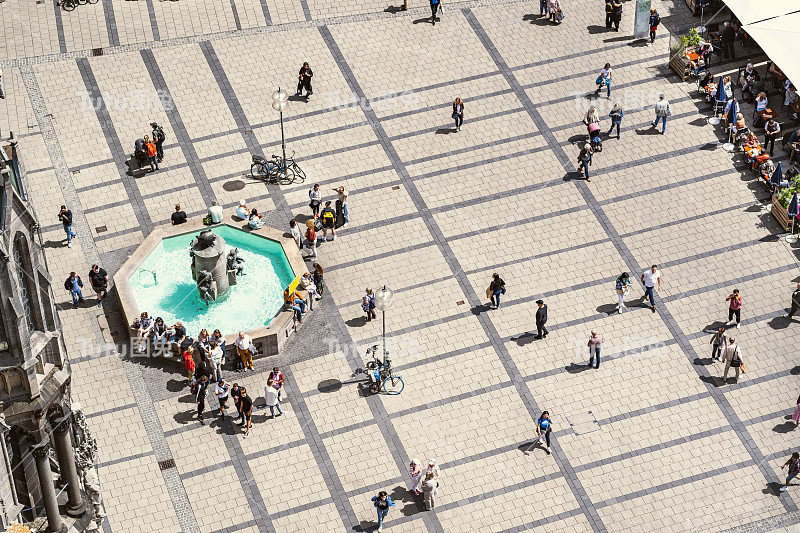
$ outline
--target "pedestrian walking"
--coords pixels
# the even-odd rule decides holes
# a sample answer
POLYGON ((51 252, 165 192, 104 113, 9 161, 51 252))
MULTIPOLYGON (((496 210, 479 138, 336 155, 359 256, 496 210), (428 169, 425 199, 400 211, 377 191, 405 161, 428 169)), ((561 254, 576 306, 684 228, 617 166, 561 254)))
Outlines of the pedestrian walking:
POLYGON ((621 0, 613 0, 612 5, 612 19, 614 26, 615 31, 618 32, 621 19, 623 11, 623 6, 621 0))
POLYGON ((171 225, 179 225, 185 223, 187 220, 187 214, 181 208, 180 204, 175 204, 175 212, 171 216, 171 225))
POLYGON ((624 304, 624 298, 628 295, 632 282, 631 278, 627 272, 623 272, 615 281, 615 288, 618 299, 617 312, 622 314, 622 309, 626 307, 624 304))
POLYGON ((159 170, 158 163, 157 154, 157 150, 155 144, 150 140, 149 136, 144 136, 145 145, 145 149, 151 169, 151 172, 154 172, 155 170, 159 170))
POLYGON ((78 235, 72 230, 73 222, 73 216, 71 210, 67 209, 66 205, 61 205, 60 210, 58 216, 58 220, 62 222, 63 228, 67 235, 67 244, 68 248, 71 248, 72 238, 78 235))
POLYGON ((652 124, 653 127, 657 127, 658 122, 662 120, 662 130, 661 135, 665 134, 666 124, 668 116, 671 116, 672 112, 671 107, 669 103, 664 94, 659 94, 659 101, 655 105, 655 112, 656 116, 655 120, 652 124))
POLYGON ((293 239, 300 250, 302 250, 302 235, 295 219, 289 221, 290 233, 293 239))
POLYGON ((438 19, 437 16, 441 5, 440 0, 430 0, 430 5, 432 14, 431 19, 432 24, 434 27, 438 19))
POLYGON ((590 134, 592 130, 591 124, 597 124, 599 127, 599 115, 596 106, 592 105, 588 110, 583 122, 587 126, 587 130, 590 134))
POLYGON ((310 255, 306 256, 306 259, 312 260, 312 261, 317 259, 317 250, 316 252, 317 236, 314 227, 314 220, 307 220, 306 223, 307 229, 305 233, 306 241, 306 246, 310 249, 311 253, 310 255))
POLYGON ((218 400, 219 404, 219 418, 224 420, 225 414, 225 409, 226 405, 229 395, 229 384, 220 377, 217 381, 215 389, 215 394, 218 400))
POLYGON ((64 286, 67 291, 69 291, 72 297, 74 306, 77 307, 79 302, 84 302, 81 290, 83 287, 82 279, 73 271, 65 281, 64 286))
POLYGON ((149 124, 153 128, 152 135, 153 140, 156 147, 156 154, 158 162, 162 162, 164 158, 163 145, 166 139, 166 136, 163 127, 159 126, 155 121, 149 124))
POLYGON ((644 302, 649 298, 651 304, 652 312, 656 313, 656 307, 654 299, 654 291, 657 283, 658 291, 661 291, 661 277, 657 265, 653 264, 649 270, 644 271, 641 277, 641 282, 644 284, 645 292, 642 298, 644 302))
POLYGON ((735 370, 734 383, 737 383, 739 378, 740 370, 743 364, 743 360, 741 356, 741 351, 738 345, 736 345, 734 337, 730 337, 728 341, 729 342, 725 349, 723 357, 725 364, 723 379, 723 384, 727 384, 727 378, 729 370, 732 366, 735 370))
POLYGON ((327 242, 327 236, 329 230, 332 234, 332 241, 335 241, 336 237, 335 227, 336 217, 334 210, 331 207, 331 201, 327 201, 324 208, 322 210, 321 215, 323 234, 323 242, 327 242))
POLYGON ((3 74, 2 70, 0 68, 0 99, 5 99, 4 83, 3 74))
POLYGON ((419 461, 413 457, 409 465, 409 472, 412 482, 412 491, 417 495, 421 494, 422 471, 419 461))
POLYGON ((540 339, 544 338, 548 335, 548 331, 545 325, 547 321, 547 305, 541 300, 537 300, 536 303, 538 305, 538 309, 536 312, 536 318, 537 336, 533 337, 536 339, 540 339))
POLYGON ((337 221, 337 226, 344 226, 348 224, 350 220, 349 218, 348 195, 347 189, 343 185, 333 189, 338 195, 336 206, 337 211, 336 215, 337 221))
POLYGON ((725 349, 726 344, 725 327, 719 327, 717 331, 712 337, 709 343, 713 346, 712 351, 712 361, 722 361, 722 354, 725 349))
POLYGON ((561 9, 560 0, 547 0, 547 4, 548 10, 550 16, 550 20, 555 23, 559 22, 558 21, 558 15, 561 9))
POLYGON ((500 295, 506 293, 505 287, 505 283, 500 276, 496 272, 492 276, 492 281, 490 282, 489 291, 486 291, 491 293, 490 298, 491 302, 490 309, 499 309, 500 305, 500 295))
POLYGON ((650 40, 647 46, 653 46, 655 41, 656 32, 661 20, 656 8, 652 7, 650 10, 649 25, 649 34, 650 40))
POLYGON ((765 141, 763 149, 766 153, 767 148, 769 148, 769 153, 771 157, 774 155, 774 145, 776 137, 780 136, 781 129, 779 124, 774 119, 770 119, 767 123, 764 128, 765 132, 765 141))
POLYGON ((312 210, 312 213, 315 219, 319 217, 320 208, 321 202, 321 193, 319 184, 314 184, 312 189, 309 190, 310 206, 312 210))
POLYGON ((238 415, 236 421, 238 423, 240 419, 244 423, 244 418, 241 409, 241 389, 238 383, 233 383, 232 388, 231 386, 230 396, 234 403, 238 415))
POLYGON ((298 74, 298 83, 295 96, 302 96, 302 90, 306 89, 306 98, 310 97, 313 93, 311 82, 313 75, 312 69, 310 67, 308 62, 304 62, 298 74))
POLYGON ((603 338, 597 334, 596 330, 592 330, 587 344, 590 353, 590 357, 588 366, 592 367, 596 358, 596 364, 594 364, 594 368, 599 369, 601 348, 603 342, 603 338))
POLYGON ((540 17, 545 16, 547 16, 549 13, 547 0, 540 0, 540 17))
POLYGON ((240 402, 240 407, 243 420, 240 424, 245 426, 245 431, 244 438, 248 438, 251 428, 251 417, 253 405, 253 399, 248 395, 245 387, 240 387, 240 393, 241 397, 240 402))
POLYGON ((314 282, 316 286, 317 296, 317 300, 321 299, 321 298, 324 293, 324 275, 323 268, 316 261, 313 265, 314 270, 313 274, 314 278, 314 282))
POLYGON ((615 103, 612 109, 609 114, 611 118, 612 122, 611 127, 607 134, 610 135, 616 126, 617 132, 617 139, 620 140, 620 133, 621 121, 624 115, 622 107, 619 103, 615 103))
POLYGON ((391 498, 385 491, 380 491, 377 495, 372 497, 373 503, 377 511, 378 519, 378 527, 377 531, 378 533, 382 532, 384 520, 388 513, 390 507, 395 506, 395 502, 391 498))
POLYGON ((552 428, 552 423, 548 411, 543 411, 541 415, 536 422, 538 439, 540 444, 545 440, 546 446, 546 450, 549 455, 551 453, 550 446, 550 435, 552 428))
POLYGON ((203 412, 205 408, 205 402, 207 394, 208 380, 207 376, 203 375, 200 379, 196 386, 196 393, 197 413, 198 419, 201 424, 204 424, 203 417, 203 412))
POLYGON ((782 493, 789 489, 788 488, 792 479, 798 476, 800 472, 800 453, 794 451, 788 461, 782 465, 782 471, 788 464, 788 474, 786 478, 785 484, 779 489, 782 493))
POLYGON ((795 290, 791 296, 791 305, 789 313, 784 318, 791 319, 796 312, 800 309, 800 283, 798 283, 795 290))
POLYGON ((610 98, 611 90, 611 86, 613 75, 613 70, 610 65, 610 63, 606 63, 600 72, 596 80, 597 88, 595 94, 597 97, 604 85, 607 89, 607 98, 610 98))
POLYGON ((366 314, 366 319, 368 322, 375 318, 376 318, 375 303, 375 298, 372 289, 368 288, 365 290, 365 294, 362 298, 362 309, 366 314))
POLYGON ((425 476, 425 479, 422 484, 422 490, 424 497, 424 510, 429 511, 435 509, 435 501, 438 494, 438 483, 431 472, 425 476))
POLYGON ((93 264, 88 275, 92 287, 97 296, 98 302, 98 307, 102 307, 103 298, 107 295, 108 279, 107 272, 96 264, 93 264))
POLYGON ((190 345, 183 354, 184 364, 187 371, 188 381, 189 379, 190 384, 194 378, 196 366, 193 358, 194 348, 190 345))
POLYGON ((741 328, 740 327, 741 315, 742 299, 738 289, 734 289, 732 294, 730 294, 725 300, 730 302, 729 306, 728 319, 727 325, 732 325, 734 316, 737 329, 741 328))
POLYGON ((577 160, 579 164, 579 175, 585 176, 587 182, 591 182, 589 171, 589 167, 591 163, 593 151, 590 143, 585 143, 579 155, 577 160))
POLYGON ((731 25, 729 21, 725 21, 721 37, 723 52, 723 58, 728 60, 729 56, 732 59, 736 59, 735 54, 734 44, 736 36, 736 31, 731 25))
POLYGON ((253 356, 256 351, 250 336, 241 331, 240 331, 234 343, 237 351, 237 353, 241 360, 243 368, 253 370, 253 356))
POLYGON ((273 386, 278 392, 278 397, 280 401, 282 398, 282 388, 285 380, 285 376, 279 369, 276 365, 272 370, 268 376, 268 380, 273 380, 273 386))
POLYGON ((278 395, 278 390, 274 386, 274 379, 268 379, 265 389, 265 397, 266 407, 269 407, 273 419, 283 414, 283 413, 280 407, 280 401, 278 395), (274 414, 277 408, 278 415, 274 414))
POLYGON ((453 111, 452 118, 455 120, 456 132, 460 132, 463 122, 464 106, 463 102, 460 97, 456 97, 453 103, 453 111))
POLYGON ((800 397, 798 397, 798 399, 796 403, 796 407, 792 415, 792 420, 795 422, 796 426, 800 425, 800 397))
POLYGON ((612 0, 607 0, 605 6, 606 17, 605 20, 605 25, 607 29, 611 29, 613 22, 613 4, 612 0))

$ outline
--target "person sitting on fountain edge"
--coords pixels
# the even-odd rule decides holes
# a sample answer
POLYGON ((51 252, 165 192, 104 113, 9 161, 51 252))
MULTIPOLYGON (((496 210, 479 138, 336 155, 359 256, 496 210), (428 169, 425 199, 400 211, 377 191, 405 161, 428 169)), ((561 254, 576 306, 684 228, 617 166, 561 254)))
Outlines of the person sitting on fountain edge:
POLYGON ((297 322, 302 324, 302 317, 306 309, 306 303, 295 289, 290 295, 288 287, 284 292, 285 303, 294 311, 297 322))
POLYGON ((250 228, 255 229, 260 229, 263 225, 262 216, 258 214, 257 208, 256 210, 255 208, 251 210, 250 215, 248 219, 248 224, 250 228))
POLYGON ((170 345, 166 355, 169 356, 173 346, 177 348, 179 353, 182 344, 186 340, 187 332, 181 321, 177 319, 176 324, 168 328, 174 332, 169 338, 170 345))
POLYGON ((248 220, 250 215, 250 211, 244 199, 241 199, 235 213, 237 217, 243 220, 248 220))

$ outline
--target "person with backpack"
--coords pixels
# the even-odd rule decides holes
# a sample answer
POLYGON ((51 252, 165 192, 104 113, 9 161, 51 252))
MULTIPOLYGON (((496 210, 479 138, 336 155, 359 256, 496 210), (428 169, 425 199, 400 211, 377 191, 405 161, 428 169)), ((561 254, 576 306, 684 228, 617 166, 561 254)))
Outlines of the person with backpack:
POLYGON ((306 246, 311 250, 311 254, 305 258, 313 261, 317 259, 317 255, 316 246, 317 236, 314 227, 314 220, 307 220, 306 223, 307 229, 305 233, 306 241, 306 246))
POLYGON ((661 134, 664 135, 666 127, 667 117, 671 115, 672 111, 669 103, 664 94, 659 94, 659 101, 655 105, 655 111, 656 117, 652 125, 655 129, 659 121, 662 121, 662 130, 661 134))
POLYGON ((395 506, 395 502, 391 498, 386 491, 380 491, 377 495, 371 498, 377 511, 378 519, 378 527, 377 532, 380 533, 383 529, 383 522, 389 511, 389 507, 395 506))
POLYGON ((741 351, 738 345, 736 345, 734 337, 730 337, 728 346, 726 346, 723 358, 725 362, 725 367, 723 377, 723 384, 727 384, 727 377, 729 370, 731 367, 735 368, 734 384, 738 382, 740 371, 743 361, 741 357, 741 351))
POLYGON ((163 144, 166 139, 166 136, 164 132, 163 127, 159 126, 155 121, 149 124, 153 128, 152 135, 156 148, 157 152, 157 161, 162 162, 164 158, 163 149, 163 144))
POLYGON ((785 492, 788 488, 792 479, 796 477, 800 474, 800 453, 796 452, 793 452, 791 458, 781 467, 782 471, 787 465, 789 466, 788 473, 786 480, 784 485, 779 488, 780 492, 785 492))
POLYGON ((544 440, 546 444, 546 450, 549 456, 551 452, 550 447, 550 435, 552 428, 552 423, 548 411, 543 411, 536 423, 537 427, 537 433, 539 444, 544 440))
POLYGON ((376 318, 375 305, 375 300, 374 295, 372 289, 367 288, 365 294, 362 298, 362 309, 366 314, 367 318, 365 319, 369 322, 374 318, 376 318))
POLYGON ((500 303, 500 295, 505 293, 505 283, 503 279, 495 272, 492 276, 492 280, 490 283, 489 289, 491 293, 490 298, 491 302, 490 309, 499 309, 500 303))
POLYGON ((615 31, 618 32, 622 14, 623 10, 623 6, 621 0, 613 0, 612 5, 612 19, 614 26, 615 31))
POLYGON ((612 0, 607 0, 605 6, 606 17, 605 20, 605 25, 607 29, 611 29, 613 22, 613 17, 612 13, 613 11, 613 7, 612 0))
POLYGON ((298 79, 298 83, 296 92, 295 96, 302 96, 302 90, 305 89, 306 91, 306 98, 310 97, 313 93, 311 83, 311 78, 313 77, 313 73, 310 67, 308 62, 304 62, 299 72, 298 79))
POLYGON ((203 416, 203 412, 205 408, 205 403, 209 381, 207 376, 203 375, 197 383, 196 381, 196 387, 195 398, 197 405, 197 414, 199 422, 204 426, 203 416))
POLYGON ((618 302, 617 309, 618 313, 622 314, 622 309, 626 307, 624 304, 624 299, 628 294, 630 288, 632 284, 632 280, 627 272, 623 272, 615 281, 615 288, 618 298, 618 302))
POLYGON ((157 156, 157 150, 155 145, 148 136, 144 136, 146 156, 147 155, 151 169, 151 172, 154 172, 155 170, 159 170, 157 156))
POLYGON ((321 213, 321 217, 323 233, 323 242, 327 242, 327 236, 329 229, 332 234, 332 240, 335 241, 336 237, 335 227, 336 221, 336 215, 334 211, 331 207, 331 201, 327 201, 321 213))
POLYGON ((713 345, 712 354, 712 361, 721 360, 723 351, 725 350, 725 340, 726 342, 725 331, 726 331, 724 327, 720 327, 716 333, 712 337, 709 343, 713 345))
POLYGON ((650 8, 649 27, 649 33, 650 41, 647 46, 653 46, 655 41, 655 37, 658 26, 660 23, 660 16, 657 11, 655 7, 650 8))

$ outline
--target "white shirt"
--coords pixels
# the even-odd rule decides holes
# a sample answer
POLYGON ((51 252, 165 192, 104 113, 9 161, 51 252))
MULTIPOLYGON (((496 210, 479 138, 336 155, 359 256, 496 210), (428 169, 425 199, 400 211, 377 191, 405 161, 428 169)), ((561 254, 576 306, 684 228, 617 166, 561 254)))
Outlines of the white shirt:
POLYGON ((646 287, 656 287, 657 282, 660 278, 660 273, 657 269, 655 273, 654 273, 649 269, 643 273, 646 287))
POLYGON ((216 364, 220 364, 222 361, 223 355, 224 355, 222 350, 220 346, 216 346, 211 352, 210 354, 212 361, 216 364))
POLYGON ((295 228, 290 226, 290 233, 295 240, 299 243, 303 242, 302 241, 302 236, 299 228, 296 224, 295 228))
POLYGON ((757 111, 761 111, 766 109, 768 104, 768 99, 766 99, 762 100, 756 101, 756 109, 757 111))
POLYGON ((436 478, 440 477, 440 470, 438 465, 431 466, 429 465, 426 470, 426 476, 429 472, 434 474, 434 478, 436 478))
POLYGON ((252 340, 250 336, 245 334, 243 338, 237 337, 235 341, 235 346, 241 350, 251 350, 252 340))
POLYGON ((241 205, 237 207, 236 212, 237 216, 242 219, 248 219, 249 217, 249 213, 246 207, 241 205))
POLYGON ((213 223, 218 223, 222 221, 223 217, 223 208, 218 205, 214 206, 211 206, 208 211, 211 217, 213 223))
POLYGON ((271 386, 265 384, 265 400, 267 406, 274 406, 278 405, 278 390, 271 386))
POLYGON ((612 79, 612 70, 611 68, 607 69, 604 68, 600 70, 600 75, 604 78, 608 80, 612 79))
POLYGON ((228 390, 226 386, 220 386, 218 383, 215 387, 215 393, 219 399, 227 398, 228 396, 228 390))

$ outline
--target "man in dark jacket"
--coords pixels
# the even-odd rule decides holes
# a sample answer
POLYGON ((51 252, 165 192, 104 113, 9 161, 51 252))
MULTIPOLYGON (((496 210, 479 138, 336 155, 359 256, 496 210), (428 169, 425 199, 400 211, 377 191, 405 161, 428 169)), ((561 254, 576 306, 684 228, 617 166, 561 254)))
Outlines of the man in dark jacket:
POLYGON ((302 67, 299 72, 298 79, 298 83, 295 97, 296 96, 302 96, 302 90, 305 89, 307 94, 306 93, 306 98, 310 97, 313 93, 311 82, 311 78, 313 77, 313 73, 308 63, 304 62, 302 67))
POLYGON ((619 26, 621 19, 623 8, 623 4, 622 6, 621 0, 613 0, 612 7, 612 18, 614 25, 615 31, 619 32, 619 26))
POLYGON ((800 309, 800 283, 798 283, 796 289, 792 294, 791 299, 791 307, 790 311, 786 316, 786 318, 791 319, 796 312, 800 309))
POLYGON ((69 277, 65 281, 64 285, 65 289, 69 291, 72 297, 74 306, 77 307, 79 302, 84 302, 84 299, 82 295, 81 288, 83 288, 83 284, 81 278, 77 276, 76 272, 71 272, 69 277))
POLYGON ((537 335, 533 338, 538 339, 542 339, 548 335, 548 331, 545 325, 547 321, 547 305, 541 300, 537 300, 536 303, 539 308, 536 313, 536 319, 537 335))
POLYGON ((605 7, 606 15, 605 24, 607 29, 611 29, 613 21, 612 10, 613 12, 613 7, 612 0, 607 0, 605 7))
POLYGON ((728 60, 729 54, 731 59, 736 59, 735 56, 734 43, 736 35, 735 29, 730 24, 730 22, 726 21, 721 36, 723 52, 723 58, 728 60))
POLYGON ((102 300, 107 295, 108 277, 107 272, 96 264, 93 264, 91 268, 89 275, 90 282, 95 293, 96 293, 98 300, 98 307, 102 307, 102 300))

